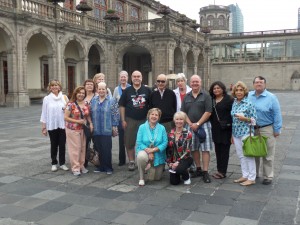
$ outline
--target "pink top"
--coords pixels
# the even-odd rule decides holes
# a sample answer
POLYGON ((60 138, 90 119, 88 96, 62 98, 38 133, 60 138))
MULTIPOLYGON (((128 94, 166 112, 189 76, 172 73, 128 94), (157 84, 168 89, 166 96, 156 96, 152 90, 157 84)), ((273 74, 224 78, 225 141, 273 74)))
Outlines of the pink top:
MULTIPOLYGON (((76 102, 69 102, 66 107, 70 112, 70 118, 77 119, 75 120, 80 120, 81 118, 81 114, 78 108, 75 103, 76 102)), ((75 130, 79 130, 83 129, 83 125, 81 124, 71 122, 67 122, 66 120, 66 126, 68 129, 75 130)), ((89 105, 85 102, 84 106, 81 110, 84 117, 85 119, 88 115, 89 117, 89 105)))

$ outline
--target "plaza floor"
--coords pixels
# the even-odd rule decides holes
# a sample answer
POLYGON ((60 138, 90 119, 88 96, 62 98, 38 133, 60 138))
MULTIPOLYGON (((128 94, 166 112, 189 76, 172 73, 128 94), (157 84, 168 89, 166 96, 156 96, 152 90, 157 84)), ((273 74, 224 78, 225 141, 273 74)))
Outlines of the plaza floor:
MULTIPOLYGON (((118 160, 117 137, 113 142, 113 163, 114 171, 113 175, 93 173, 93 166, 89 166, 90 172, 77 178, 69 172, 61 171, 51 172, 49 142, 49 138, 41 135, 41 126, 39 122, 41 107, 39 103, 26 108, 0 108, 0 225, 103 225, 109 224, 136 225, 148 224, 157 225, 199 225, 204 224, 219 225, 263 225, 296 224, 300 223, 299 210, 300 164, 300 92, 276 92, 281 104, 284 123, 281 136, 278 138, 275 159, 275 179, 271 186, 261 185, 262 178, 258 178, 255 185, 246 188, 232 182, 241 175, 239 161, 232 146, 227 178, 220 180, 212 179, 212 183, 208 184, 204 183, 201 178, 192 179, 192 184, 188 186, 182 184, 177 186, 169 185, 168 175, 165 171, 162 181, 147 183, 145 187, 139 187, 137 171, 132 172, 128 171, 126 166, 118 167, 118 160)), ((211 156, 210 173, 215 172, 215 155, 213 151, 211 156)))

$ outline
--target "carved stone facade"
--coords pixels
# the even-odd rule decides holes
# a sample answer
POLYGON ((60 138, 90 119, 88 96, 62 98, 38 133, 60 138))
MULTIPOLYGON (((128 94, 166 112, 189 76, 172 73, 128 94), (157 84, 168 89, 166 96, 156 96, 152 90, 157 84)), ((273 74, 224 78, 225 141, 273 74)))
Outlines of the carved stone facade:
MULTIPOLYGON (((200 74, 205 80, 208 62, 205 50, 204 35, 186 25, 178 24, 175 19, 178 13, 173 11, 168 17, 146 20, 113 22, 95 19, 91 14, 84 14, 73 11, 67 10, 62 7, 45 2, 38 2, 31 0, 6 0, 0 2, 0 105, 19 107, 29 106, 31 99, 39 99, 46 95, 48 82, 53 79, 59 79, 62 83, 64 92, 70 94, 76 86, 81 85, 85 79, 93 77, 96 72, 103 72, 106 76, 108 86, 113 89, 117 84, 118 73, 124 69, 131 73, 135 70, 141 70, 145 84, 152 85, 157 75, 161 73, 169 74, 183 72, 189 77, 193 74, 200 74)), ((156 11, 160 3, 150 0, 131 1, 140 6, 144 18, 156 11)))

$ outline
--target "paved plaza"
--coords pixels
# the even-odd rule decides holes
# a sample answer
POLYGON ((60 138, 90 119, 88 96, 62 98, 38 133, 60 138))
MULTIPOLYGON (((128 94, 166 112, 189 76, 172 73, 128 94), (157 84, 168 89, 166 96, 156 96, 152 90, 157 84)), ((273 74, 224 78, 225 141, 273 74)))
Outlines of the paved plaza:
MULTIPOLYGON (((152 225, 199 225, 203 224, 220 225, 263 225, 296 224, 300 223, 299 209, 300 165, 300 92, 277 92, 281 104, 283 117, 283 126, 282 135, 277 139, 275 173, 276 177, 272 185, 266 186, 261 184, 262 178, 257 178, 257 184, 249 187, 243 187, 232 182, 241 176, 239 161, 232 146, 227 179, 218 180, 212 179, 212 183, 208 184, 204 183, 201 178, 192 179, 192 184, 188 186, 183 185, 173 186, 169 185, 168 173, 164 172, 163 181, 147 183, 145 187, 139 187, 137 170, 129 173, 126 166, 118 167, 118 160, 117 137, 113 142, 113 175, 93 173, 93 166, 89 165, 90 172, 79 177, 74 177, 70 171, 63 171, 51 172, 50 153, 50 138, 41 136, 41 125, 39 121, 41 110, 41 104, 35 104, 30 107, 17 109, 0 107, 0 225, 104 225, 108 224, 137 225, 147 224, 152 225)), ((215 155, 212 151, 210 170, 211 174, 216 170, 215 155)))

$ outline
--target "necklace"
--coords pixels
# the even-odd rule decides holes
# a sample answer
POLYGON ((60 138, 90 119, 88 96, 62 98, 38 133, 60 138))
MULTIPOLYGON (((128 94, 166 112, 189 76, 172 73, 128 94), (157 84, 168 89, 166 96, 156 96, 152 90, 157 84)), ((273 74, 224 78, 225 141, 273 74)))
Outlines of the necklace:
POLYGON ((149 122, 147 122, 146 125, 147 135, 150 142, 151 143, 149 144, 154 146, 154 143, 158 135, 158 128, 156 126, 152 129, 150 126, 149 122), (153 136, 151 130, 151 128, 154 132, 153 136))

